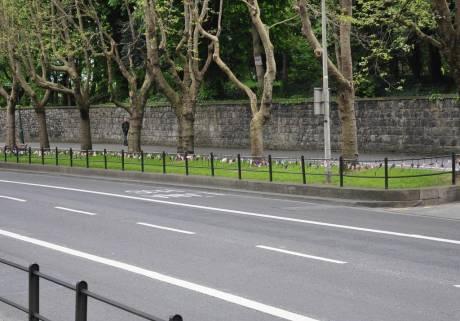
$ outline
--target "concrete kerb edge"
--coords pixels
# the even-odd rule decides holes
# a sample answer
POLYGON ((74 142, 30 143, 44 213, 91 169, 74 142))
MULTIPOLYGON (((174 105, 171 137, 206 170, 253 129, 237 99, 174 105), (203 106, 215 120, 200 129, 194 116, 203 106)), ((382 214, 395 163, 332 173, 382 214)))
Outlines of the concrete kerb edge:
POLYGON ((367 189, 344 187, 344 188, 328 186, 289 184, 270 182, 235 180, 217 177, 197 176, 190 176, 171 174, 166 175, 154 173, 143 173, 139 172, 81 168, 77 167, 64 167, 47 165, 6 163, 0 163, 0 169, 23 170, 34 172, 61 173, 72 175, 107 177, 122 180, 131 180, 149 183, 174 184, 216 189, 272 194, 294 198, 305 198, 334 203, 346 202, 347 205, 356 206, 379 207, 409 207, 431 205, 460 201, 460 186, 451 186, 415 189, 401 189, 389 190, 367 189))

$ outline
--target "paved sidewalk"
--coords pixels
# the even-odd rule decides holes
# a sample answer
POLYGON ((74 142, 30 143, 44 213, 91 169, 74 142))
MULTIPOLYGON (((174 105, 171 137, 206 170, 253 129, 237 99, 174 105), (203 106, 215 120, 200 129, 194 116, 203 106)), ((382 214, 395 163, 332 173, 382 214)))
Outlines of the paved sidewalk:
MULTIPOLYGON (((324 158, 324 152, 319 150, 270 150, 266 149, 264 154, 276 157, 299 157, 303 155, 307 158, 324 158)), ((243 156, 249 156, 251 151, 247 148, 228 148, 206 147, 196 147, 195 150, 196 154, 209 154, 212 152, 216 155, 235 155, 239 153, 243 156)), ((409 154, 387 153, 360 153, 360 160, 367 160, 382 159, 386 157, 395 158, 399 158, 412 157, 416 158, 424 156, 409 154)), ((165 146, 143 145, 143 150, 148 153, 165 151, 169 153, 176 153, 176 147, 172 146, 165 146)), ((107 144, 93 143, 93 150, 103 150, 104 148, 111 151, 127 150, 127 146, 123 146, 122 144, 107 144)), ((71 147, 75 150, 79 150, 81 144, 75 143, 58 143, 54 142, 50 144, 52 149, 53 148, 57 147, 61 149, 67 149, 71 147)), ((40 144, 36 143, 27 144, 33 148, 38 148, 40 144)), ((341 155, 338 151, 332 153, 333 158, 337 158, 341 155)))

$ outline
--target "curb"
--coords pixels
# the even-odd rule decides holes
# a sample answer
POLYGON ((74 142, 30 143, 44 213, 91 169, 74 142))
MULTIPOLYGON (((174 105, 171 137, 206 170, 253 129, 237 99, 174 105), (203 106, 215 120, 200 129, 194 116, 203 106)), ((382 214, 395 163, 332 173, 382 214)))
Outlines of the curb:
POLYGON ((8 163, 0 163, 0 169, 48 173, 57 173, 71 175, 107 178, 121 180, 127 180, 145 183, 154 183, 184 185, 209 189, 217 189, 279 196, 292 199, 315 200, 326 203, 345 204, 349 206, 376 207, 411 207, 433 205, 460 201, 460 186, 450 186, 415 189, 404 189, 384 190, 312 185, 290 184, 270 182, 236 180, 217 177, 197 176, 188 176, 173 174, 167 174, 147 173, 74 167, 65 167, 45 165, 8 163))

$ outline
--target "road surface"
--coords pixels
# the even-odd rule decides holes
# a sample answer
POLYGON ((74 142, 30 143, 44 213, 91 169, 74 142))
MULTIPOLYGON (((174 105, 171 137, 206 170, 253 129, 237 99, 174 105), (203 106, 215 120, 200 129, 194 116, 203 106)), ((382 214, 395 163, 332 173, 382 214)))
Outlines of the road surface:
MULTIPOLYGON (((398 209, 378 209, 354 208, 311 201, 296 201, 244 192, 197 189, 188 187, 116 181, 107 179, 0 171, 0 257, 25 265, 35 262, 40 264, 41 271, 72 283, 86 279, 91 290, 165 319, 171 314, 180 313, 186 321, 271 321, 275 320, 332 321, 460 321, 460 203, 430 208, 398 209)), ((74 320, 74 293, 42 280, 41 285, 41 313, 54 321, 74 320)), ((0 294, 23 304, 27 302, 27 274, 0 265, 0 294)), ((88 320, 96 321, 141 320, 90 299, 88 320)), ((25 320, 27 316, 0 303, 0 321, 25 320)))

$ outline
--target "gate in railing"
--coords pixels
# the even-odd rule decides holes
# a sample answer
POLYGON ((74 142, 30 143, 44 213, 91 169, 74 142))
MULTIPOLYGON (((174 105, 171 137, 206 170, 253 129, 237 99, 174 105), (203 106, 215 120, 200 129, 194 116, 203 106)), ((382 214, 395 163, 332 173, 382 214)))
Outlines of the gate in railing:
MULTIPOLYGON (((85 281, 81 281, 74 285, 45 274, 39 271, 39 264, 33 264, 28 267, 25 267, 10 261, 0 258, 0 263, 28 273, 28 281, 29 286, 28 293, 28 307, 23 306, 10 300, 0 296, 0 301, 10 306, 22 311, 28 315, 28 321, 52 321, 40 314, 40 295, 39 284, 41 278, 70 290, 75 291, 76 298, 75 313, 75 321, 87 321, 87 305, 88 297, 112 306, 149 321, 164 321, 164 319, 159 318, 110 299, 95 293, 88 290, 88 286, 85 281)), ((170 317, 168 321, 182 321, 183 319, 179 314, 170 317)))

